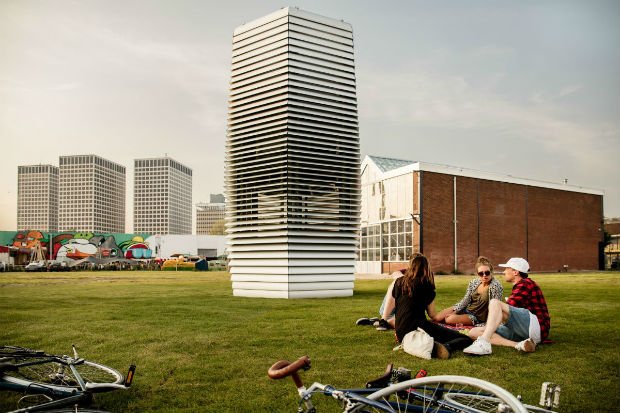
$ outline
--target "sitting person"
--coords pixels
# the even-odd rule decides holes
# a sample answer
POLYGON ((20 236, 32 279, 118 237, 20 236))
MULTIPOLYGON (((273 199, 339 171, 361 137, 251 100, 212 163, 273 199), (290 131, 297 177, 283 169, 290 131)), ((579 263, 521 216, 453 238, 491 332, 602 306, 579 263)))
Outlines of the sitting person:
POLYGON ((475 268, 478 278, 475 278, 470 281, 464 297, 460 302, 439 312, 433 320, 440 323, 454 324, 458 323, 469 326, 474 326, 486 323, 489 303, 491 299, 497 299, 501 300, 503 297, 503 288, 501 283, 493 277, 493 267, 490 261, 485 257, 480 256, 476 261, 475 268))
POLYGON ((435 287, 434 278, 427 259, 423 254, 414 254, 410 260, 409 266, 402 277, 397 278, 394 282, 391 294, 386 303, 385 314, 395 307, 395 316, 392 320, 397 339, 400 343, 407 333, 420 327, 434 339, 433 356, 442 359, 447 359, 454 350, 461 350, 471 344, 471 339, 456 331, 438 325, 426 319, 426 313, 432 318, 436 316, 435 301, 435 287))
MULTIPOLYGON (((392 290, 394 285, 394 281, 389 286, 379 309, 379 317, 374 317, 370 318, 364 317, 357 320, 355 325, 373 325, 380 331, 392 329, 394 325, 395 308, 393 306, 386 311, 386 304, 389 298, 392 294, 392 290)), ((391 274, 394 280, 403 276, 406 270, 407 269, 402 269, 391 274)))
POLYGON ((477 338, 475 342, 464 350, 465 353, 476 355, 487 355, 493 353, 491 344, 514 347, 517 351, 534 352, 537 344, 547 337, 550 329, 550 318, 544 296, 541 290, 535 282, 528 278, 529 264, 524 258, 512 258, 505 264, 499 264, 500 268, 505 266, 504 277, 506 281, 513 284, 512 292, 506 303, 496 299, 492 299, 489 305, 489 311, 486 326, 473 328, 469 333, 470 337, 477 338))

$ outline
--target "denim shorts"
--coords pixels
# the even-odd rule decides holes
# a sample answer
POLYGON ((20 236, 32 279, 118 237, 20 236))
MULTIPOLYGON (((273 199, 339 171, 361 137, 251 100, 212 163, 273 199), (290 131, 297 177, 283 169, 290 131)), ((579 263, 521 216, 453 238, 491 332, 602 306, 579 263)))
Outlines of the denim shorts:
POLYGON ((462 314, 467 315, 470 320, 472 321, 472 325, 475 326, 479 324, 483 324, 483 322, 476 317, 477 316, 466 308, 459 313, 457 314, 462 314))
POLYGON ((530 337, 530 311, 524 308, 520 308, 509 306, 509 317, 506 323, 497 328, 496 333, 509 340, 516 341, 521 341, 530 337))

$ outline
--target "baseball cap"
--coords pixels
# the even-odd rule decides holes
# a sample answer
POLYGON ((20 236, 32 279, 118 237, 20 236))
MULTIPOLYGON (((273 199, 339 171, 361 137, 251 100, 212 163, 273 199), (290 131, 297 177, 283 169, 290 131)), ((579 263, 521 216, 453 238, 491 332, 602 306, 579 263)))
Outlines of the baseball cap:
POLYGON ((516 257, 517 258, 510 258, 507 263, 503 264, 498 264, 499 267, 511 268, 520 272, 528 274, 529 270, 529 264, 525 259, 516 257))

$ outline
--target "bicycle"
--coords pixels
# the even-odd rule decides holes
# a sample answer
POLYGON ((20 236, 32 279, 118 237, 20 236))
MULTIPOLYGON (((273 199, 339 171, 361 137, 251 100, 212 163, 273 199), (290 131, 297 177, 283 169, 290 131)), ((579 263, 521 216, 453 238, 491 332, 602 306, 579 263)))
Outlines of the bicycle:
MULTIPOLYGON (((403 368, 393 369, 393 365, 388 365, 385 374, 377 379, 366 383, 366 388, 352 389, 338 389, 332 386, 315 382, 309 388, 305 387, 298 373, 299 370, 309 370, 311 361, 307 355, 292 363, 286 360, 281 360, 273 364, 268 371, 268 376, 273 379, 279 379, 291 376, 294 382, 300 397, 297 413, 316 413, 316 409, 312 402, 312 396, 317 392, 340 401, 343 413, 380 412, 435 412, 478 413, 482 412, 523 413, 531 412, 542 413, 555 413, 544 408, 523 404, 518 398, 499 386, 473 377, 445 375, 424 377, 424 374, 412 379, 409 370, 403 368)), ((556 407, 559 402, 559 386, 548 384, 543 388, 544 395, 541 399, 541 405, 548 407, 556 407)))
POLYGON ((48 354, 42 351, 12 346, 0 346, 0 390, 6 390, 19 392, 25 395, 18 401, 18 409, 10 413, 20 413, 44 411, 65 412, 77 411, 84 412, 96 410, 78 410, 78 406, 89 405, 93 399, 93 394, 120 389, 128 389, 132 383, 136 366, 132 364, 129 369, 126 377, 116 370, 107 366, 80 358, 73 344, 73 357, 48 354), (29 404, 29 406, 21 408, 20 404, 29 404), (58 410, 67 407, 71 409, 58 410))

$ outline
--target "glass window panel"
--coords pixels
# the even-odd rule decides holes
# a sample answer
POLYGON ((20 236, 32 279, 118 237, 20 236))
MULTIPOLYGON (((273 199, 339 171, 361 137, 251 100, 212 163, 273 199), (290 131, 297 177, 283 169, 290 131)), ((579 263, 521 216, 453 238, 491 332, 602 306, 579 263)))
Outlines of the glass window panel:
POLYGON ((361 261, 367 261, 367 250, 362 250, 362 257, 361 261))
POLYGON ((399 234, 398 235, 398 246, 405 246, 405 234, 403 233, 399 234))
POLYGON ((410 233, 405 233, 405 246, 407 247, 411 247, 412 245, 412 234, 410 233))
POLYGON ((404 230, 404 221, 400 220, 398 221, 397 222, 397 231, 399 232, 403 232, 404 230))
POLYGON ((402 248, 402 247, 398 249, 398 252, 399 260, 403 260, 404 261, 406 259, 405 254, 405 248, 402 248))
POLYGON ((367 237, 362 237, 361 248, 363 249, 367 248, 367 237))
POLYGON ((367 227, 362 227, 361 232, 362 236, 368 235, 367 234, 367 227))
POLYGON ((381 244, 380 246, 380 237, 379 235, 375 235, 375 246, 376 248, 380 248, 381 244))
POLYGON ((390 247, 396 247, 397 245, 397 237, 394 233, 393 235, 390 235, 390 247))
POLYGON ((389 224, 387 223, 383 223, 382 225, 382 229, 383 233, 387 234, 388 232, 389 234, 389 224))
POLYGON ((390 221, 390 232, 392 233, 396 233, 397 231, 397 223, 396 221, 392 221, 391 223, 390 221))
POLYGON ((405 232, 411 233, 412 231, 412 221, 408 221, 410 220, 406 221, 405 222, 405 232))

